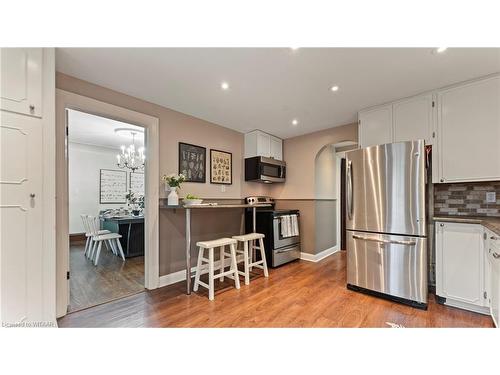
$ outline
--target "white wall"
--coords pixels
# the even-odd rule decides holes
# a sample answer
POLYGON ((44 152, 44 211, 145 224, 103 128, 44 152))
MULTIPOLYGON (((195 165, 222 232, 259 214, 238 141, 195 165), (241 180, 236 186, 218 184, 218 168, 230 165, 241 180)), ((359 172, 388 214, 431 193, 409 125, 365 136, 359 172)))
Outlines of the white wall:
MULTIPOLYGON (((82 214, 97 215, 101 209, 110 208, 117 208, 126 206, 126 204, 107 204, 103 205, 99 204, 99 189, 100 169, 108 169, 119 170, 116 164, 116 154, 120 151, 113 149, 69 142, 69 234, 83 233, 84 231, 80 216, 82 214)), ((129 186, 129 174, 127 170, 127 186, 129 186)))
POLYGON ((315 163, 315 199, 337 199, 337 191, 336 160, 335 145, 327 145, 317 155, 315 163))

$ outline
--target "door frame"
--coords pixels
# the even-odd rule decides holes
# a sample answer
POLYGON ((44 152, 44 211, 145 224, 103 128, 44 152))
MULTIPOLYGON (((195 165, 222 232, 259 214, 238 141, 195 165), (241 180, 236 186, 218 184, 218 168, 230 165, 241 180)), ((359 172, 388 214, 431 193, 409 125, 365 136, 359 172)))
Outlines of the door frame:
POLYGON ((155 117, 100 101, 60 89, 56 89, 56 226, 57 232, 56 247, 56 266, 57 270, 56 283, 56 302, 57 318, 66 315, 69 302, 69 283, 66 276, 69 269, 69 218, 68 195, 68 173, 67 114, 66 109, 72 109, 124 122, 143 127, 146 144, 145 190, 146 194, 145 205, 146 209, 145 224, 145 289, 157 289, 159 285, 159 187, 160 183, 159 168, 159 119, 155 117))

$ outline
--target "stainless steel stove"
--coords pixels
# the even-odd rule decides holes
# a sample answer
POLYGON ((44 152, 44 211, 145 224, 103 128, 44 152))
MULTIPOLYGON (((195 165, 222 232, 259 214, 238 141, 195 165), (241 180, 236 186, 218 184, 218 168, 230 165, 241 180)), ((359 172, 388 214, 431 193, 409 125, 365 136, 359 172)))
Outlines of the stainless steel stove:
MULTIPOLYGON (((267 207, 260 207, 256 209, 257 220, 257 225, 256 232, 265 234, 264 243, 267 261, 269 266, 276 267, 298 259, 301 251, 299 223, 300 225, 300 214, 299 210, 279 210, 275 209, 275 203, 273 198, 264 196, 252 196, 245 199, 246 203, 251 205, 264 203, 271 204, 271 208, 267 207), (297 232, 288 233, 281 228, 293 217, 297 224, 297 232)), ((246 232, 252 232, 252 208, 246 211, 246 232)))

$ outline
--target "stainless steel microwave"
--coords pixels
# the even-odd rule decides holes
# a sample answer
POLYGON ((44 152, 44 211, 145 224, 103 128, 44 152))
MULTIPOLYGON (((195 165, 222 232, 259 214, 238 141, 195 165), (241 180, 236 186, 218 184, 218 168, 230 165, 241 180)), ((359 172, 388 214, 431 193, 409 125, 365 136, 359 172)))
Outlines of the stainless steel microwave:
POLYGON ((285 182, 286 174, 286 162, 270 158, 259 156, 248 158, 245 159, 245 181, 252 181, 266 183, 285 182))

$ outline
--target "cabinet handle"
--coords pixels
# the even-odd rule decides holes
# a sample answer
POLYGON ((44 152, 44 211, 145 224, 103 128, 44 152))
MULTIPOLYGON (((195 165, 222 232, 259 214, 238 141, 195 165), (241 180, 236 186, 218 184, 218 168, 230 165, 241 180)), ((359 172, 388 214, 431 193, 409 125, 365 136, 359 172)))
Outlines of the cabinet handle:
POLYGON ((444 182, 445 181, 442 177, 440 180, 440 182, 444 182))
POLYGON ((441 222, 440 227, 444 227, 444 224, 442 223, 441 222))
POLYGON ((499 254, 495 252, 492 254, 495 259, 499 259, 500 258, 500 254, 499 254))
POLYGON ((492 236, 489 238, 492 240, 497 240, 500 238, 492 236))
POLYGON ((33 105, 29 105, 29 109, 31 113, 33 113, 35 109, 35 106, 33 105))
POLYGON ((35 194, 33 193, 31 193, 30 195, 30 199, 31 197, 32 199, 35 198, 35 194))

